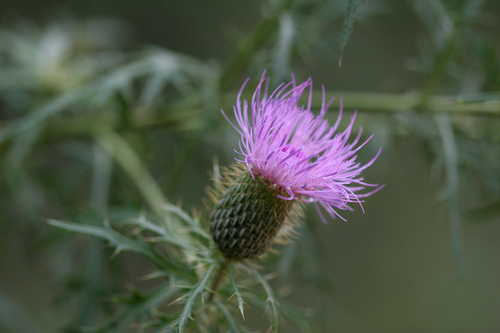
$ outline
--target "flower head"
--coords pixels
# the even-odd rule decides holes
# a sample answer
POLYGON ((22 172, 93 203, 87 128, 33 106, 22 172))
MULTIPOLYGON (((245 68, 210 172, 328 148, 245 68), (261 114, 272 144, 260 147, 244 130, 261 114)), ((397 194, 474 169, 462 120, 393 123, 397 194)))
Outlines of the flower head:
POLYGON ((361 129, 351 140, 356 114, 352 116, 348 124, 343 130, 339 130, 342 117, 342 106, 334 125, 330 126, 324 117, 333 100, 327 102, 323 91, 323 102, 317 115, 312 112, 312 81, 308 80, 298 85, 293 81, 281 85, 269 94, 267 88, 267 80, 263 75, 250 101, 243 100, 242 93, 247 83, 241 89, 234 107, 235 123, 228 120, 239 133, 241 137, 239 149, 240 156, 239 163, 225 172, 221 180, 217 181, 213 195, 214 206, 210 215, 212 237, 225 257, 235 260, 253 258, 265 253, 276 239, 283 239, 293 228, 301 214, 301 202, 315 202, 321 217, 325 219, 321 211, 325 210, 330 216, 344 219, 337 211, 342 210, 352 210, 351 204, 362 204, 364 199, 379 190, 381 186, 367 183, 361 175, 364 170, 374 163, 380 154, 380 150, 365 165, 357 161, 357 154, 373 137, 362 140, 361 129), (304 95, 308 96, 305 105, 300 104, 304 95))
POLYGON ((315 202, 331 216, 344 219, 337 210, 352 210, 351 204, 362 204, 365 198, 379 190, 383 186, 367 183, 361 175, 363 171, 374 163, 380 154, 381 149, 367 162, 363 164, 357 161, 357 153, 373 138, 373 134, 362 141, 362 129, 351 139, 356 116, 356 112, 352 116, 347 126, 340 132, 339 127, 343 115, 342 104, 336 122, 331 127, 324 117, 334 100, 326 101, 324 88, 321 108, 316 116, 312 111, 312 79, 297 85, 294 80, 281 85, 268 95, 267 79, 263 76, 256 88, 250 103, 242 99, 242 92, 247 82, 240 90, 234 110, 236 121, 233 125, 241 137, 239 152, 246 167, 252 175, 262 177, 281 189, 286 195, 279 195, 284 200, 299 200, 305 202, 315 202), (308 102, 301 106, 300 101, 305 94, 308 102))

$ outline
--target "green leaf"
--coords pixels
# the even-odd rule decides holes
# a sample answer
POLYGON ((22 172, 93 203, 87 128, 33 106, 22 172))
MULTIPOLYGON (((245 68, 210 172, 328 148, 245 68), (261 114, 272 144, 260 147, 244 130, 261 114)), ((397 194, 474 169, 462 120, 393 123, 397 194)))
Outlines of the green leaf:
POLYGON ((278 303, 274 295, 274 293, 271 287, 265 278, 255 269, 246 266, 242 266, 244 267, 253 274, 256 279, 263 288, 266 293, 267 297, 266 301, 270 308, 271 320, 271 332, 278 332, 279 326, 279 319, 278 303))
POLYGON ((436 122, 440 136, 442 148, 442 154, 445 162, 446 180, 446 197, 448 205, 448 212, 450 223, 450 227, 452 247, 456 261, 459 276, 463 276, 464 272, 464 253, 462 235, 462 217, 459 193, 460 180, 460 176, 458 164, 459 152, 457 147, 455 135, 452 128, 450 117, 445 114, 435 116, 436 122))
MULTIPOLYGON (((309 333, 312 332, 312 329, 309 322, 310 322, 312 313, 308 311, 303 311, 306 309, 300 309, 293 306, 289 304, 284 303, 280 303, 280 313, 285 319, 296 324, 300 331, 309 333)), ((245 295, 249 302, 253 305, 260 308, 265 308, 268 304, 253 294, 249 293, 245 295)))
POLYGON ((339 68, 342 63, 343 53, 349 39, 352 33, 356 17, 355 15, 363 0, 349 0, 347 10, 347 14, 345 19, 340 37, 339 56, 339 68))
POLYGON ((192 217, 183 210, 178 206, 171 204, 167 202, 163 204, 163 208, 168 212, 173 214, 178 217, 182 220, 188 223, 188 224, 191 228, 191 230, 200 235, 206 238, 211 238, 211 237, 203 228, 200 223, 198 219, 192 217))
POLYGON ((153 248, 146 243, 138 240, 131 239, 117 232, 110 227, 106 226, 104 227, 71 223, 55 220, 48 220, 49 224, 66 230, 85 234, 104 239, 110 242, 114 246, 116 247, 117 253, 124 251, 129 251, 142 254, 148 258, 157 266, 162 269, 167 269, 180 275, 191 279, 193 274, 189 271, 185 269, 182 265, 170 260, 165 259, 155 252, 153 248))
POLYGON ((104 332, 122 332, 126 331, 128 325, 135 319, 141 315, 145 314, 149 311, 158 307, 162 303, 174 296, 179 290, 172 283, 168 283, 154 291, 137 303, 129 305, 124 311, 100 328, 104 332))
POLYGON ((241 331, 238 326, 237 323, 233 317, 231 313, 224 304, 217 300, 215 300, 215 302, 217 306, 221 311, 226 319, 228 323, 231 328, 231 332, 234 333, 240 333, 241 331))
POLYGON ((239 310, 243 318, 244 319, 245 319, 244 308, 244 300, 238 287, 236 282, 234 278, 234 269, 231 269, 230 276, 230 280, 232 287, 234 291, 234 294, 236 297, 239 310))
POLYGON ((216 267, 216 265, 212 265, 207 271, 204 276, 202 280, 197 284, 193 291, 188 294, 187 300, 182 312, 179 318, 178 328, 178 332, 180 333, 184 332, 184 329, 191 315, 192 311, 194 305, 196 300, 201 294, 208 286, 208 283, 212 274, 216 267))
POLYGON ((105 227, 86 225, 71 223, 55 220, 49 220, 48 222, 49 224, 66 230, 90 235, 107 240, 113 245, 117 248, 118 252, 125 250, 141 253, 147 256, 151 255, 147 246, 143 243, 136 241, 130 239, 120 234, 109 227, 105 227))
POLYGON ((125 224, 138 226, 143 229, 148 231, 160 235, 154 239, 157 241, 165 242, 183 249, 192 250, 196 249, 191 242, 188 241, 170 234, 168 230, 148 220, 144 215, 140 215, 139 217, 127 220, 123 222, 125 224))
POLYGON ((98 141, 102 146, 117 162, 128 174, 154 212, 158 214, 158 216, 162 216, 162 206, 167 202, 160 188, 145 167, 140 159, 127 142, 118 135, 110 132, 98 133, 98 141))

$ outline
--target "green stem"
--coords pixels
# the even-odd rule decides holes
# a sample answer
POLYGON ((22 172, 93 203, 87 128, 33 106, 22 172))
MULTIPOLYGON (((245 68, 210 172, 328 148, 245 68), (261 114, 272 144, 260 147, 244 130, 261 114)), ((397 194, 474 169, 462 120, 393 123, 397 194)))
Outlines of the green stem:
MULTIPOLYGON (((409 112, 417 110, 422 114, 448 113, 452 115, 481 116, 500 117, 500 93, 481 94, 470 96, 429 96, 422 101, 422 95, 417 93, 406 93, 402 94, 380 93, 348 92, 338 91, 333 94, 343 101, 344 108, 348 110, 357 110, 363 113, 390 113, 409 112)), ((174 110, 169 110, 168 114, 173 116, 152 116, 146 119, 131 119, 132 124, 126 129, 120 128, 117 124, 116 117, 111 114, 90 115, 86 114, 68 119, 59 118, 46 120, 46 126, 42 134, 42 142, 56 142, 70 138, 93 139, 95 132, 96 124, 120 132, 125 130, 134 131, 148 130, 154 128, 174 128, 179 129, 178 125, 186 121, 174 110)), ((12 138, 25 132, 15 127, 21 120, 7 122, 0 122, 0 127, 4 129, 7 135, 0 135, 0 153, 8 147, 12 138)), ((232 92, 223 96, 221 108, 230 109, 236 97, 232 92)), ((199 99, 191 105, 188 113, 192 116, 191 120, 196 119, 196 113, 202 106, 202 101, 199 99)), ((317 109, 321 106, 321 92, 314 92, 313 107, 317 109)))
POLYGON ((224 260, 219 267, 217 271, 213 281, 212 282, 210 289, 211 292, 208 298, 208 303, 212 302, 217 290, 218 290, 226 275, 227 270, 230 264, 230 260, 226 259, 224 259, 224 260))

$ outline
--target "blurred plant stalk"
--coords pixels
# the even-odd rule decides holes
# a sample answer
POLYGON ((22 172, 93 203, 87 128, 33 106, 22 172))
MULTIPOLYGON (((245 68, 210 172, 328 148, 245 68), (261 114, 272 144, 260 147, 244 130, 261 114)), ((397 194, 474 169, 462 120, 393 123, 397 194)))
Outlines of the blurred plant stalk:
POLYGON ((430 96, 425 103, 422 103, 421 95, 417 93, 395 94, 381 93, 363 93, 339 92, 335 94, 342 99, 345 107, 349 109, 356 109, 360 112, 397 112, 418 111, 422 113, 446 113, 460 115, 483 116, 500 116, 500 95, 456 96, 430 96))
MULTIPOLYGON (((202 99, 193 99, 186 105, 167 108, 161 112, 152 112, 140 117, 130 117, 125 125, 117 113, 105 112, 91 114, 85 113, 68 117, 55 117, 47 122, 43 136, 46 142, 56 142, 70 137, 91 139, 97 127, 121 131, 137 131, 155 128, 168 128, 173 127, 177 129, 192 130, 204 125, 195 120, 203 108, 202 99)), ((430 96, 422 103, 421 95, 417 93, 394 94, 388 93, 338 92, 336 94, 347 110, 356 110, 362 113, 370 113, 375 112, 388 113, 416 111, 420 113, 447 113, 451 115, 478 116, 500 116, 500 94, 486 94, 474 96, 430 96)), ((223 97, 224 109, 229 109, 235 94, 228 94, 223 97)), ((10 122, 0 123, 0 128, 5 129, 11 126, 10 122)), ((314 100, 314 106, 319 107, 321 100, 318 98, 314 100)))

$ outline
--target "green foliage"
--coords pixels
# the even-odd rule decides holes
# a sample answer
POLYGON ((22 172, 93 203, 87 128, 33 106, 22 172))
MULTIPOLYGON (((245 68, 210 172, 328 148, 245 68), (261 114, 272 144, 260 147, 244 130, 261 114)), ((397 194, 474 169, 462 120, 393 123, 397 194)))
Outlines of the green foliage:
MULTIPOLYGON (((110 330, 118 332, 131 325, 136 318, 142 318, 145 314, 152 313, 157 315, 141 325, 159 325, 162 329, 183 332, 194 325, 192 319, 196 317, 196 325, 209 331, 214 322, 220 320, 213 307, 223 309, 220 313, 229 327, 242 331, 246 331, 240 322, 234 319, 233 313, 236 307, 229 308, 225 303, 229 300, 225 296, 229 290, 235 294, 237 301, 237 308, 243 316, 244 302, 240 289, 248 289, 246 280, 235 279, 232 269, 230 281, 221 287, 219 299, 206 301, 206 296, 218 291, 211 289, 214 279, 214 272, 220 268, 223 260, 215 249, 212 240, 199 219, 188 214, 179 207, 166 202, 163 194, 142 164, 138 157, 125 141, 115 134, 108 133, 100 138, 101 144, 117 163, 121 165, 134 182, 151 208, 151 219, 139 212, 136 217, 112 222, 122 231, 117 231, 108 220, 102 225, 88 225, 49 220, 50 225, 69 231, 86 234, 106 240, 115 249, 114 253, 134 252, 145 257, 156 268, 146 276, 167 280, 147 295, 133 295, 133 301, 126 301, 123 305, 124 309, 111 320, 94 329, 102 332, 110 330), (170 318, 159 315, 167 300, 175 297, 184 303, 179 316, 170 318)), ((271 312, 271 326, 273 331, 277 331, 280 316, 276 299, 271 287, 263 276, 256 270, 240 263, 243 272, 249 272, 264 289, 271 312)))
MULTIPOLYGON (((428 155, 434 177, 428 177, 441 188, 436 207, 445 207, 457 270, 463 276, 469 272, 463 240, 469 231, 463 220, 482 228, 500 220, 500 130, 500 63, 495 42, 497 36, 488 1, 414 1, 400 2, 279 0, 266 2, 255 27, 243 27, 229 47, 228 60, 205 60, 160 47, 137 47, 129 43, 126 26, 115 20, 58 20, 46 26, 25 23, 0 27, 0 139, 2 235, 0 246, 6 276, 11 270, 12 252, 27 268, 45 262, 40 270, 49 272, 44 289, 55 290, 45 298, 60 300, 52 306, 60 322, 47 324, 21 301, 9 295, 10 288, 0 288, 0 330, 10 332, 51 332, 55 330, 110 332, 210 332, 291 331, 290 327, 303 332, 332 331, 323 321, 332 321, 331 309, 314 309, 315 317, 308 311, 288 304, 289 289, 318 288, 318 297, 335 298, 333 275, 321 260, 330 262, 328 247, 318 241, 323 235, 311 224, 303 227, 301 241, 283 248, 279 256, 265 259, 272 267, 257 267, 252 263, 232 264, 217 291, 212 288, 223 261, 208 232, 206 215, 202 207, 212 159, 230 159, 236 142, 219 118, 218 109, 230 110, 239 84, 247 77, 257 78, 266 67, 275 84, 295 73, 300 78, 312 75, 342 75, 344 68, 373 61, 371 46, 352 63, 345 54, 354 54, 357 34, 369 33, 370 20, 403 20, 402 7, 417 26, 418 38, 403 36, 417 46, 418 54, 409 59, 398 59, 413 79, 392 78, 395 74, 388 71, 370 91, 347 90, 334 93, 342 98, 345 110, 359 110, 364 127, 384 140, 384 150, 390 153, 402 142, 414 140, 428 155), (323 59, 344 60, 341 70, 323 59), (87 237, 73 237, 74 232, 104 241, 106 246, 87 237), (266 312, 269 322, 252 320, 266 312), (386 79, 396 80, 396 85, 383 86, 386 79), (52 228, 39 222, 47 218, 52 228)), ((385 31, 375 47, 386 47, 399 32, 385 31)), ((321 105, 321 93, 317 91, 312 105, 321 105)), ((406 198, 413 189, 398 195, 406 198)), ((362 72, 362 80, 372 74, 362 72)), ((400 166, 386 165, 393 171, 400 166)))
POLYGON ((181 333, 183 332, 186 326, 187 322, 191 316, 193 310, 193 306, 196 300, 206 288, 207 290, 209 285, 209 280, 215 270, 215 266, 211 266, 207 271, 201 279, 187 296, 187 299, 181 314, 178 320, 178 332, 181 333))
POLYGON ((361 5, 363 1, 361 0, 348 0, 348 4, 346 17, 343 25, 342 32, 340 39, 339 54, 340 52, 339 59, 339 66, 341 66, 342 62, 343 53, 349 39, 352 33, 354 24, 356 17, 356 13, 358 9, 361 5))

